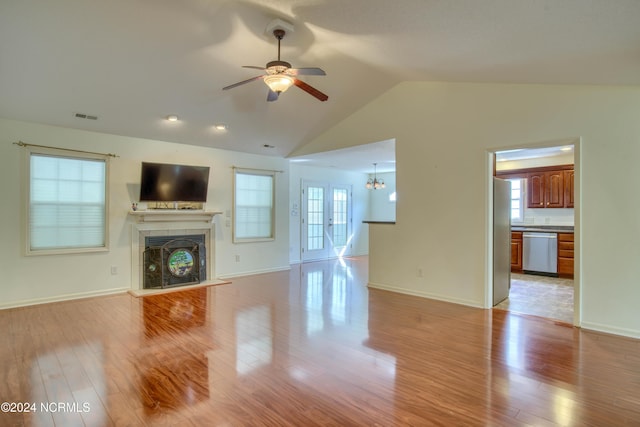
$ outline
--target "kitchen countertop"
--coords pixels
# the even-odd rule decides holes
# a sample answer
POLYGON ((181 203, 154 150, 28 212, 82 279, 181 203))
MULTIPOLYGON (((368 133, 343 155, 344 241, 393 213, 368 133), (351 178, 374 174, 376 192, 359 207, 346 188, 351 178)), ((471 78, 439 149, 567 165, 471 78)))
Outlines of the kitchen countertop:
POLYGON ((574 226, 567 226, 545 225, 511 225, 511 231, 537 232, 545 232, 568 233, 574 233, 574 226))

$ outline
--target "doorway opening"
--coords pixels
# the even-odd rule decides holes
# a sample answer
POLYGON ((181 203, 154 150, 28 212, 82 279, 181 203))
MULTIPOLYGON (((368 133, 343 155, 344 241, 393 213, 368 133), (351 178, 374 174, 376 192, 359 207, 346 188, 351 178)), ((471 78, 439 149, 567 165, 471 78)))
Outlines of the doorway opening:
MULTIPOLYGON (((570 324, 579 324, 579 287, 575 276, 576 267, 575 236, 577 232, 575 174, 579 166, 576 152, 579 148, 579 140, 573 139, 515 149, 494 151, 492 158, 493 176, 508 181, 511 185, 508 203, 510 225, 508 257, 510 255, 509 285, 507 297, 494 302, 493 307, 523 314, 539 316, 570 324)), ((507 244, 499 239, 493 239, 493 254, 496 255, 496 245, 507 244)), ((500 276, 498 271, 492 275, 492 292, 500 276)), ((496 194, 491 194, 495 201, 496 194)), ((495 207, 492 218, 496 215, 495 207)))
POLYGON ((368 254, 368 242, 369 226, 366 222, 377 221, 395 221, 396 205, 396 147, 395 138, 333 150, 294 156, 290 157, 291 220, 290 225, 290 263, 297 263, 338 257, 342 255, 346 257, 368 254), (338 230, 336 216, 327 216, 333 209, 325 204, 313 219, 308 214, 310 190, 304 188, 310 185, 320 188, 321 195, 316 194, 311 199, 321 197, 327 204, 332 197, 331 184, 339 184, 348 189, 346 205, 348 210, 347 237, 348 246, 344 246, 344 236, 335 240, 333 236, 338 230), (385 188, 368 190, 366 185, 369 179, 376 179, 373 163, 377 163, 377 178, 385 181, 385 188))

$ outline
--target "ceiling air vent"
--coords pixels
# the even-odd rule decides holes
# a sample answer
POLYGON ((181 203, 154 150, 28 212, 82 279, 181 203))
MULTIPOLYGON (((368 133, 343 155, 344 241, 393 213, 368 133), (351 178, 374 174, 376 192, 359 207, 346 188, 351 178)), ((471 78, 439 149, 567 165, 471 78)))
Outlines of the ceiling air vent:
POLYGON ((75 117, 78 118, 86 119, 91 120, 97 120, 98 118, 97 116, 93 115, 89 115, 81 113, 75 113, 75 117))

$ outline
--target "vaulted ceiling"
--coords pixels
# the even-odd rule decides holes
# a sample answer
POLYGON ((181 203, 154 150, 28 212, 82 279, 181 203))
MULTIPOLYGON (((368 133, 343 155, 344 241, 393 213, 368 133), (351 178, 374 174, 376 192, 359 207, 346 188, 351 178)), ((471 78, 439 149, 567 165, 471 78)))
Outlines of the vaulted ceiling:
POLYGON ((120 0, 98 1, 76 0, 5 0, 0 3, 0 117, 122 135, 285 157, 401 81, 412 80, 569 84, 640 85, 640 1, 634 0, 265 0, 226 1, 220 0, 120 0), (330 96, 327 102, 321 102, 294 86, 273 102, 266 102, 267 88, 260 80, 224 92, 221 87, 261 74, 242 65, 262 66, 277 57, 277 42, 266 28, 275 17, 291 23, 295 29, 282 40, 282 58, 297 67, 321 67, 328 75, 299 77, 330 96), (76 117, 76 113, 98 116, 96 121, 76 117), (228 131, 215 131, 214 124, 226 124, 228 131), (165 117, 176 114, 180 120, 171 124, 165 117))

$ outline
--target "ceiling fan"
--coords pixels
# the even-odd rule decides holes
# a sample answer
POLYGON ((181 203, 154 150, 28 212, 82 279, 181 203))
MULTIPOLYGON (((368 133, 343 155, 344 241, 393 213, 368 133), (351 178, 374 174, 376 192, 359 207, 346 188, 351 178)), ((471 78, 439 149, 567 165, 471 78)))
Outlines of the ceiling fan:
POLYGON ((291 68, 291 64, 280 59, 280 47, 281 41, 285 35, 285 29, 277 28, 272 32, 278 41, 278 59, 267 63, 266 67, 252 66, 243 66, 243 68, 247 68, 263 70, 265 74, 250 78, 246 80, 224 87, 223 90, 227 90, 253 81, 261 79, 266 83, 269 88, 267 99, 268 102, 276 101, 281 93, 285 91, 293 85, 298 87, 321 101, 326 101, 329 97, 320 91, 301 80, 297 79, 297 75, 327 75, 322 69, 316 67, 302 68, 291 68))

